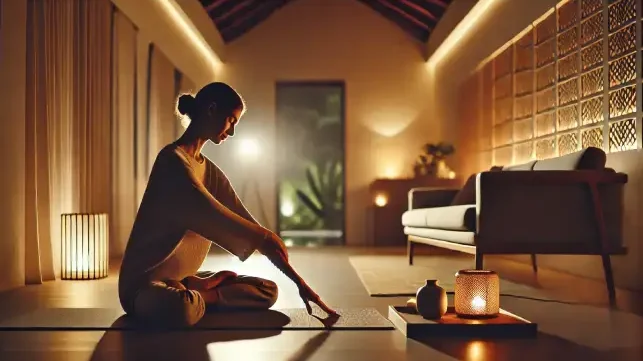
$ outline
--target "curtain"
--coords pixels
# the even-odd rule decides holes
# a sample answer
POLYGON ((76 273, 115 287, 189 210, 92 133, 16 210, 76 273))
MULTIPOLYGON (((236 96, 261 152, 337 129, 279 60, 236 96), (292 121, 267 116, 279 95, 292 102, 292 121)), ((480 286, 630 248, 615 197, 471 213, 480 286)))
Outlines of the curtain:
POLYGON ((110 212, 111 168, 110 114, 111 6, 110 0, 78 1, 52 1, 28 0, 27 54, 26 165, 25 224, 26 228, 25 277, 28 284, 55 279, 56 270, 60 265, 60 214, 72 212, 110 212))
POLYGON ((124 252, 137 211, 136 194, 136 147, 137 87, 137 30, 132 22, 121 12, 115 10, 113 21, 112 54, 113 58, 112 67, 112 132, 114 136, 112 140, 112 175, 113 179, 111 227, 111 256, 121 256, 124 252))
POLYGON ((147 163, 147 149, 146 151, 147 139, 148 105, 150 89, 150 84, 149 80, 151 77, 150 70, 151 52, 152 46, 148 38, 142 32, 138 32, 136 40, 136 97, 135 138, 134 136, 135 144, 134 148, 135 154, 135 166, 136 198, 136 209, 140 205, 147 183, 147 175, 146 171, 147 163))
POLYGON ((149 176, 154 162, 159 151, 166 145, 175 140, 175 122, 177 122, 175 111, 176 96, 175 91, 174 67, 164 54, 156 47, 152 46, 150 66, 149 91, 147 122, 147 148, 146 171, 145 175, 149 176))

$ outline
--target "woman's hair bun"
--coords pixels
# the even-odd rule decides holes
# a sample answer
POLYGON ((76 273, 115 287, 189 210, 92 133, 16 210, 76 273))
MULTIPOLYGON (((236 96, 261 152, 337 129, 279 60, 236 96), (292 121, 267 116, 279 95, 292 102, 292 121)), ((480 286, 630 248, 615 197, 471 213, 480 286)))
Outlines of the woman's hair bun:
POLYGON ((183 115, 188 115, 192 113, 193 113, 195 106, 196 100, 193 95, 189 94, 184 94, 179 97, 178 101, 178 105, 177 107, 179 112, 183 115))

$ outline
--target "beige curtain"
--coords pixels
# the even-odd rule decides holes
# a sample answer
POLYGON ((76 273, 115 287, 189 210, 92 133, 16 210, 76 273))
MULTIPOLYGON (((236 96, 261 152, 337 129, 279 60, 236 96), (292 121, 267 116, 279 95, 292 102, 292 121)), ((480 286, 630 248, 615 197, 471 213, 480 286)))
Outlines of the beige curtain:
POLYGON ((177 120, 175 113, 175 80, 174 67, 163 53, 156 47, 152 47, 151 56, 151 63, 149 85, 149 100, 147 131, 147 143, 146 176, 148 176, 158 153, 165 146, 175 140, 175 123, 177 120))
POLYGON ((27 283, 37 283, 53 279, 60 264, 60 214, 70 212, 110 212, 111 173, 110 130, 110 70, 111 4, 109 0, 76 1, 28 0, 26 151, 26 233, 25 271, 27 283))
POLYGON ((149 81, 150 77, 150 54, 152 46, 148 38, 142 32, 138 32, 136 39, 136 96, 137 94, 135 127, 136 131, 135 142, 136 171, 135 175, 136 189, 136 208, 138 209, 144 193, 147 182, 147 151, 146 147, 148 134, 147 133, 148 105, 150 85, 149 81))
POLYGON ((112 74, 112 132, 114 136, 112 140, 112 172, 113 181, 111 229, 111 256, 121 256, 124 252, 137 211, 136 192, 136 133, 137 99, 136 95, 137 85, 137 31, 133 23, 124 15, 120 11, 115 11, 113 21, 113 30, 112 47, 113 51, 112 74))

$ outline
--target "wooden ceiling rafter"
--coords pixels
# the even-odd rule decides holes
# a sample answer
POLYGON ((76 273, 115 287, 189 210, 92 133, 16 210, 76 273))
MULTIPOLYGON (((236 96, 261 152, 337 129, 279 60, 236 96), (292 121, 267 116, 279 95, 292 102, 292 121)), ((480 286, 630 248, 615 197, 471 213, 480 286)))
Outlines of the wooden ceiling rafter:
POLYGON ((392 10, 390 6, 385 6, 383 0, 357 0, 368 6, 381 15, 394 23, 404 30, 414 38, 420 41, 426 41, 430 33, 429 25, 423 24, 415 18, 415 21, 409 21, 410 16, 407 14, 402 16, 399 11, 392 10))
POLYGON ((404 9, 401 3, 393 5, 390 1, 382 0, 375 0, 390 10, 395 12, 401 16, 414 23, 418 26, 424 29, 430 30, 427 23, 419 19, 415 14, 409 13, 408 9, 404 9))
POLYGON ((443 0, 424 0, 424 1, 438 6, 444 9, 445 9, 448 7, 448 3, 447 3, 443 0))
MULTIPOLYGON (((244 34, 269 17, 272 13, 293 0, 199 0, 221 34, 226 43, 230 42, 244 34)), ((363 3, 398 26, 419 41, 426 42, 449 4, 453 0, 352 0, 363 3)))
POLYGON ((428 18, 432 21, 438 21, 438 19, 433 13, 417 3, 417 1, 400 0, 400 3, 404 6, 413 9, 413 12, 417 12, 428 18))
POLYGON ((238 16, 228 23, 228 21, 222 22, 220 30, 222 35, 226 42, 230 42, 244 34, 252 28, 269 17, 272 13, 292 0, 273 0, 271 1, 260 1, 256 8, 251 11, 244 12, 243 15, 238 16))

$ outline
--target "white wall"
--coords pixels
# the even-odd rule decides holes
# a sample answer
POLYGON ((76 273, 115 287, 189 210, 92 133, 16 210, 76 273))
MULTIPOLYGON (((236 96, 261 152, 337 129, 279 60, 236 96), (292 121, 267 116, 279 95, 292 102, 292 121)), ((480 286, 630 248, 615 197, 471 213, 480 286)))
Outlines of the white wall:
MULTIPOLYGON (((143 36, 156 45, 180 71, 194 81, 195 85, 200 87, 214 80, 216 69, 220 65, 204 56, 201 50, 192 37, 188 35, 175 19, 169 15, 162 4, 175 1, 173 0, 111 0, 117 8, 127 16, 135 25, 143 36)), ((215 26, 210 20, 198 0, 177 0, 176 3, 196 28, 207 44, 220 59, 224 57, 224 44, 215 26)))
MULTIPOLYGON (((427 86, 429 80, 424 59, 425 44, 417 44, 398 27, 359 1, 333 0, 297 0, 277 11, 266 21, 229 45, 226 50, 226 63, 217 75, 217 79, 228 83, 239 90, 246 99, 249 109, 238 130, 238 134, 229 143, 218 148, 209 148, 208 152, 237 184, 246 176, 259 176, 266 210, 269 214, 271 227, 276 225, 276 192, 274 160, 270 158, 275 146, 272 141, 275 130, 275 82, 285 80, 344 80, 346 84, 346 240, 349 245, 367 244, 367 208, 372 201, 367 194, 367 187, 375 179, 389 174, 395 176, 410 175, 413 162, 423 143, 439 140, 439 122, 429 116, 427 86), (251 173, 245 173, 234 156, 235 141, 247 135, 260 137, 269 159, 251 173)), ((248 207, 254 212, 258 211, 258 203, 253 199, 247 199, 248 207)))
POLYGON ((24 197, 25 168, 24 164, 25 140, 26 49, 26 20, 27 10, 26 1, 1 1, 0 56, 0 83, 4 87, 0 101, 0 168, 2 172, 0 179, 0 228, 2 232, 0 239, 0 291, 23 285, 25 280, 24 269, 25 256, 24 241, 25 232, 24 227, 25 218, 24 197))
MULTIPOLYGON (((459 110, 468 105, 458 103, 458 88, 478 64, 558 3, 556 0, 525 1, 521 0, 496 0, 489 10, 448 55, 435 69, 435 88, 428 91, 435 94, 434 112, 433 116, 439 119, 459 119, 459 110)), ((612 256, 615 280, 619 287, 643 290, 643 283, 641 263, 643 256, 643 223, 640 219, 640 213, 643 209, 643 150, 635 150, 620 153, 608 154, 607 166, 628 174, 630 179, 625 192, 625 203, 624 242, 629 249, 627 256, 612 256)), ((594 256, 538 256, 538 261, 540 266, 603 280, 603 272, 600 257, 594 256)), ((459 147, 469 140, 458 136, 461 132, 458 128, 458 122, 445 121, 442 127, 446 139, 454 140, 459 147)), ((458 169, 458 160, 473 155, 458 153, 454 163, 458 169)), ((528 263, 528 257, 511 257, 528 263)), ((454 6, 458 2, 467 2, 471 0, 455 0, 454 6)))

